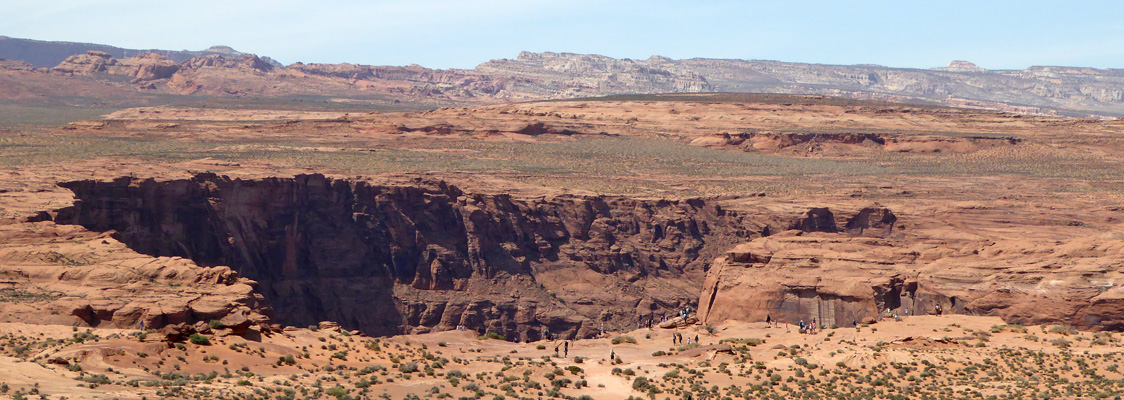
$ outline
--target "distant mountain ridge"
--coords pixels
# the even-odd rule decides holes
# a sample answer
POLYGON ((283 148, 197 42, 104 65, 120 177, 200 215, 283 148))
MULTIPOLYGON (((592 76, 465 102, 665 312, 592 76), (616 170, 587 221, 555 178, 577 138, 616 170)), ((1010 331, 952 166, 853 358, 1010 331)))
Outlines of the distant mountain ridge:
MULTIPOLYGON (((100 45, 60 42, 48 42, 0 37, 0 59, 16 60, 0 62, 0 72, 8 71, 0 82, 35 79, 50 87, 49 77, 84 79, 106 74, 132 76, 131 87, 95 79, 100 85, 117 85, 115 90, 194 95, 275 97, 302 95, 373 99, 424 106, 589 97, 626 94, 737 92, 822 95, 857 99, 934 104, 999 110, 1018 113, 1095 117, 1124 117, 1124 69, 1102 69, 1075 67, 1035 66, 1022 70, 988 70, 966 61, 954 60, 948 66, 929 69, 898 68, 875 65, 830 65, 774 61, 694 58, 679 60, 656 56, 642 60, 622 59, 590 54, 521 52, 516 59, 491 60, 471 69, 432 69, 419 66, 375 66, 351 64, 294 63, 285 67, 271 59, 217 46, 201 51, 132 50, 100 45)), ((36 94, 34 89, 12 90, 26 97, 36 94)))
POLYGON ((619 59, 597 55, 523 52, 514 60, 494 60, 482 64, 474 70, 490 75, 535 82, 549 82, 562 86, 557 92, 565 95, 567 87, 582 87, 626 94, 628 86, 645 94, 654 91, 681 92, 756 92, 798 94, 816 94, 854 98, 899 101, 919 101, 950 105, 998 109, 1014 112, 1077 115, 1124 115, 1124 69, 1103 69, 1072 67, 1035 66, 1022 70, 986 70, 966 61, 953 61, 946 67, 927 69, 897 68, 874 65, 834 65, 755 60, 709 59, 700 58, 677 60, 656 56, 643 60, 619 59))
MULTIPOLYGON (((159 54, 177 63, 196 57, 208 55, 219 55, 237 57, 248 54, 239 52, 228 46, 213 46, 207 49, 198 51, 179 51, 148 49, 129 49, 106 45, 87 43, 52 41, 44 41, 0 36, 0 59, 23 61, 38 67, 47 68, 56 66, 71 56, 87 53, 89 51, 98 51, 106 53, 115 58, 122 59, 131 57, 145 53, 154 53, 159 54)), ((261 57, 278 68, 283 65, 278 62, 267 57, 261 57)))

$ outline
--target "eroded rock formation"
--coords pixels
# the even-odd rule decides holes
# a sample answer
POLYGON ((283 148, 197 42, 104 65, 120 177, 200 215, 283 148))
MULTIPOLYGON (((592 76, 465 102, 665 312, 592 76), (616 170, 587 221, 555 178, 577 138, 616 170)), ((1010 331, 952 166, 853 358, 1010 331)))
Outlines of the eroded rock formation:
POLYGON ((708 273, 699 301, 700 320, 711 323, 726 320, 764 321, 767 316, 786 322, 815 321, 826 327, 874 321, 894 314, 904 316, 939 312, 999 316, 1010 323, 1029 324, 1068 324, 1084 329, 1124 329, 1124 290, 1115 284, 1122 278, 1118 263, 1124 244, 1110 235, 1044 242, 1020 240, 982 240, 969 234, 938 237, 904 237, 892 231, 894 216, 887 211, 870 208, 862 210, 845 223, 845 232, 829 233, 808 221, 824 221, 823 211, 808 213, 804 231, 789 231, 741 244, 716 260, 708 273))
POLYGON ((313 175, 252 181, 234 180, 212 175, 200 175, 191 180, 160 181, 123 178, 112 182, 82 181, 64 183, 80 200, 72 207, 59 211, 56 221, 100 231, 115 230, 114 237, 143 254, 187 257, 202 265, 225 265, 256 281, 280 323, 303 325, 329 319, 375 335, 455 328, 458 324, 481 331, 498 331, 514 339, 538 339, 545 331, 570 337, 587 337, 601 328, 623 328, 640 319, 657 318, 695 300, 708 262, 732 245, 759 234, 766 225, 758 219, 746 217, 701 200, 678 201, 576 196, 517 198, 509 195, 469 194, 443 182, 416 182, 406 185, 377 185, 313 175))

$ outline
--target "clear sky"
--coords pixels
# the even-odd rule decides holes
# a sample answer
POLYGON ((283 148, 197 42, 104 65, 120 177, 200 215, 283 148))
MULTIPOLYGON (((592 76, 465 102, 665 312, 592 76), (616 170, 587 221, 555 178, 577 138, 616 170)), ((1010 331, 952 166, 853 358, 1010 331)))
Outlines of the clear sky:
POLYGON ((1124 1, 783 1, 750 1, 478 0, 319 0, 195 0, 170 2, 147 0, 0 0, 0 35, 35 39, 100 43, 123 47, 198 50, 218 44, 274 58, 286 64, 296 61, 385 65, 417 64, 437 68, 470 68, 489 59, 515 58, 521 50, 604 54, 612 57, 641 59, 651 56, 756 59, 835 64, 878 64, 890 66, 926 68, 945 65, 952 59, 968 60, 989 69, 1021 69, 1031 65, 1061 65, 1124 69, 1124 1))

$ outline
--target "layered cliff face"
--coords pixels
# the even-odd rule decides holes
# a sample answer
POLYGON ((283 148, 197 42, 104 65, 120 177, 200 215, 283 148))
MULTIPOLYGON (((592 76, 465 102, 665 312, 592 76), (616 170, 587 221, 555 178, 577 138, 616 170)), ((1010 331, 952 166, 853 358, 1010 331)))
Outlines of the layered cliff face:
POLYGON ((634 325, 638 319, 657 318, 695 300, 708 262, 736 243, 758 235, 772 222, 728 211, 702 200, 669 201, 603 197, 514 198, 508 195, 469 194, 442 182, 416 182, 398 185, 374 185, 366 182, 331 179, 316 175, 246 181, 200 174, 193 179, 162 182, 124 178, 110 182, 80 181, 64 183, 79 199, 73 207, 58 211, 57 223, 79 224, 96 231, 115 230, 114 237, 143 254, 187 257, 202 265, 226 265, 261 284, 259 289, 281 323, 303 325, 329 319, 374 335, 456 328, 459 324, 480 331, 496 331, 515 339, 538 339, 547 331, 567 337, 587 337, 599 330, 634 325))
POLYGON ((242 333, 247 330, 262 332, 272 329, 269 322, 271 312, 255 289, 256 284, 224 266, 201 267, 190 261, 176 257, 154 257, 134 252, 107 234, 89 231, 79 226, 58 225, 48 221, 50 214, 45 212, 24 223, 0 224, 0 306, 0 322, 10 322, 120 328, 156 328, 172 324, 205 325, 212 320, 220 320, 242 333))
POLYGON ((1116 284, 1123 278, 1118 261, 1124 254, 1124 242, 1116 235, 1040 240, 1029 238, 985 239, 961 229, 931 237, 909 237, 893 232, 894 216, 870 208, 857 214, 841 229, 823 209, 811 210, 795 229, 739 245, 713 262, 700 296, 699 316, 704 323, 728 320, 762 321, 769 317, 786 322, 815 321, 826 327, 870 322, 895 314, 901 316, 946 313, 999 316, 1011 324, 1067 324, 1091 330, 1119 330, 1124 328, 1124 290, 1116 284))

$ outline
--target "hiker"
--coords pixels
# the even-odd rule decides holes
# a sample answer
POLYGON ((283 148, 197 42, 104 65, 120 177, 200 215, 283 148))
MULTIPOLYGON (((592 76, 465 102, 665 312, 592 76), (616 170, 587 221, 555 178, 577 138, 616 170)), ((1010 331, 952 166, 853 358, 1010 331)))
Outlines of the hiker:
POLYGON ((689 345, 691 344, 691 340, 688 336, 686 344, 689 345))
POLYGON ((610 354, 609 359, 612 363, 613 360, 615 360, 615 353, 614 349, 611 348, 610 350, 610 354))
POLYGON ((771 315, 767 315, 766 322, 768 324, 770 324, 772 321, 771 315))
POLYGON ((568 341, 566 342, 564 342, 564 349, 563 358, 568 357, 568 341))
POLYGON ((694 339, 694 340, 696 344, 700 344, 699 337, 697 334, 694 339))
POLYGON ((857 328, 857 319, 854 319, 853 322, 853 327, 856 328, 857 328))

